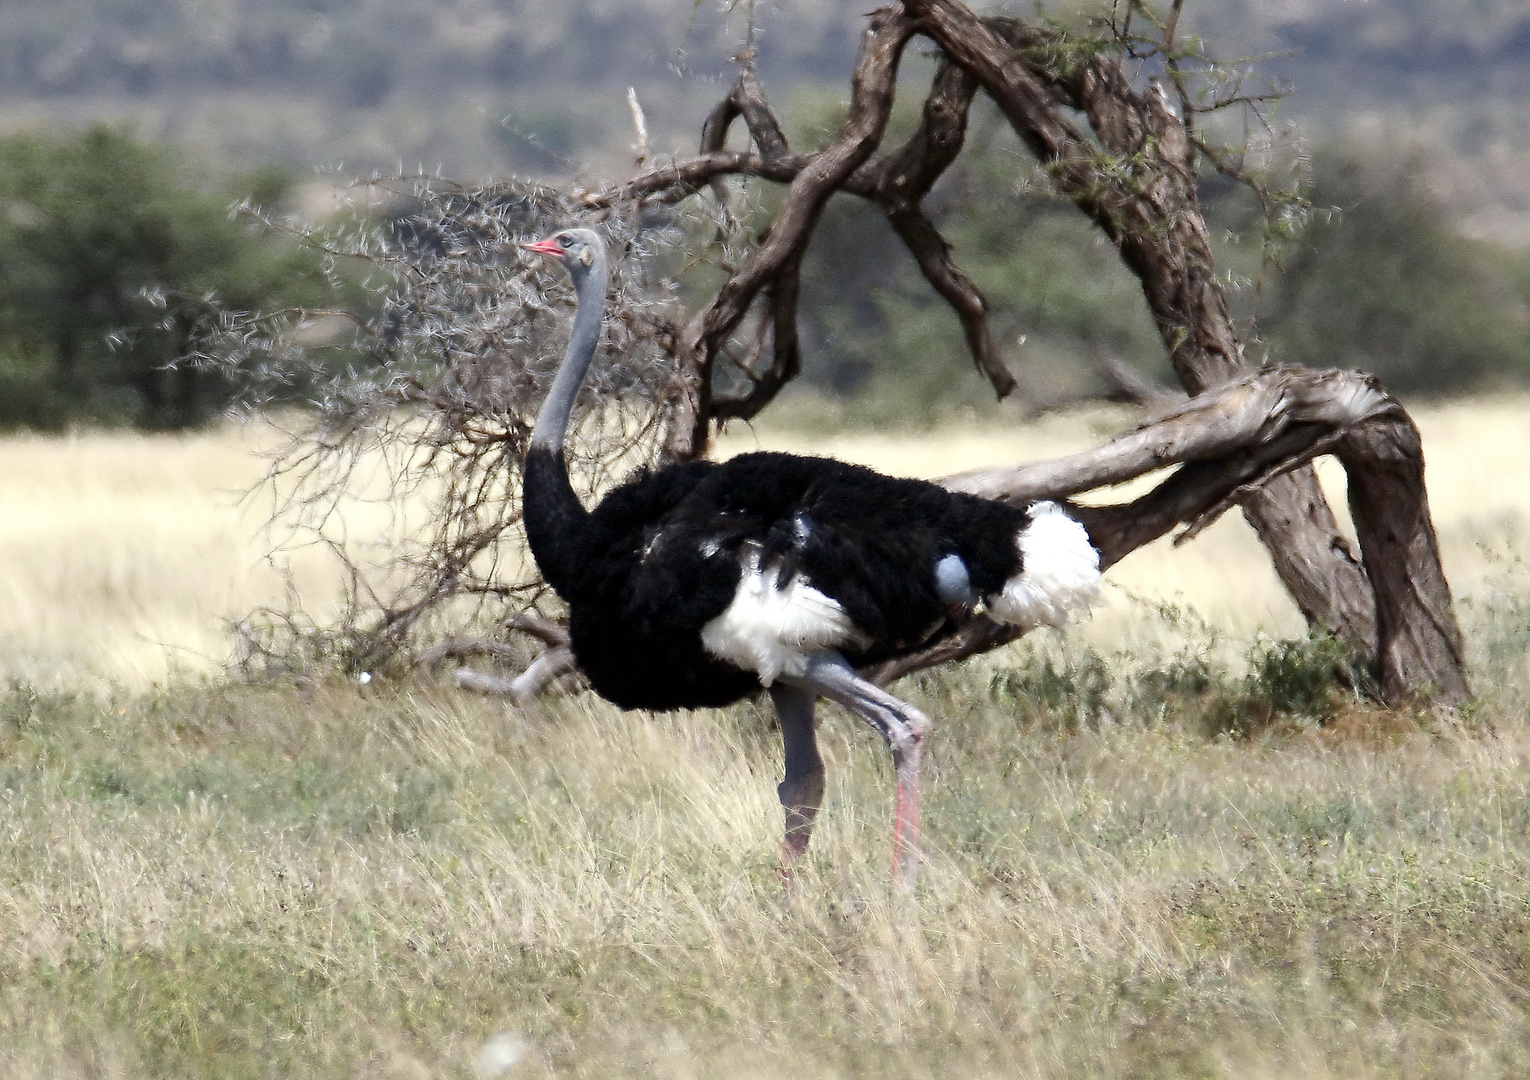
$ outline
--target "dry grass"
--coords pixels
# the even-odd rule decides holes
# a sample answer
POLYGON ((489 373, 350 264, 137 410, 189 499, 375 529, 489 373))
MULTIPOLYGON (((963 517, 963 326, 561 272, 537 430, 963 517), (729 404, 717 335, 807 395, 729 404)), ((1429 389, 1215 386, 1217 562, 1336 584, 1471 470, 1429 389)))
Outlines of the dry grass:
MULTIPOLYGON (((1136 576, 1090 633, 1026 644, 900 686, 936 719, 926 810, 928 865, 914 897, 889 893, 890 775, 880 744, 837 710, 825 710, 828 802, 796 902, 784 902, 777 880, 779 742, 760 706, 659 717, 622 713, 582 696, 556 699, 530 719, 444 690, 248 687, 163 676, 212 669, 222 652, 218 616, 274 595, 249 521, 226 496, 259 471, 240 432, 183 440, 90 437, 2 442, 0 618, 0 732, 0 1076, 42 1078, 474 1076, 485 1041, 508 1030, 526 1049, 512 1076, 1301 1077, 1520 1076, 1530 1069, 1530 671, 1530 586, 1515 563, 1476 550, 1481 537, 1507 552, 1526 496, 1506 484, 1525 444, 1515 401, 1422 410, 1435 502, 1453 578, 1474 596, 1465 612, 1482 700, 1457 718, 1381 713, 1330 689, 1282 691, 1256 659, 1247 678, 1217 658, 1251 649, 1248 627, 1292 630, 1275 593, 1251 580, 1265 565, 1231 524, 1182 552, 1140 554, 1121 569, 1136 576), (1210 625, 1123 596, 1183 596, 1217 616, 1210 625)), ((924 474, 1041 453, 1095 437, 1058 421, 1029 443, 989 433, 953 441, 823 440, 815 448, 924 474)), ((329 588, 318 565, 299 564, 307 588, 329 588)), ((1321 673, 1321 656, 1296 654, 1296 675, 1321 673)))
POLYGON ((237 493, 258 478, 262 467, 245 432, 232 427, 213 436, 172 437, 90 433, 66 438, 8 437, 0 447, 0 605, 0 677, 65 688, 108 680, 144 688, 175 670, 212 671, 228 655, 221 617, 280 594, 281 582, 260 559, 255 520, 236 505, 237 493))
MULTIPOLYGON (((319 551, 289 552, 274 564, 265 558, 271 540, 261 532, 262 507, 241 505, 238 498, 264 470, 258 451, 271 437, 260 429, 229 426, 210 434, 177 437, 85 434, 62 440, 17 436, 0 442, 0 678, 59 688, 147 687, 175 674, 203 674, 219 670, 229 655, 224 621, 282 597, 287 573, 317 613, 340 592, 337 570, 319 551)), ((1504 398, 1422 408, 1416 413, 1425 434, 1431 492, 1448 572, 1459 594, 1473 595, 1496 570, 1486 553, 1503 553, 1530 513, 1530 485, 1518 479, 1530 442, 1530 401, 1504 398)), ((1191 545, 1175 550, 1166 540, 1135 554, 1111 573, 1108 602, 1085 633, 1103 648, 1137 631, 1143 606, 1167 600, 1184 603, 1233 635, 1299 635, 1302 625, 1252 535, 1237 515, 1230 515, 1191 545)), ((791 431, 739 428, 722 442, 724 454, 760 447, 828 453, 902 474, 930 476, 1007 461, 1033 460, 1094 444, 1131 421, 1127 414, 1103 411, 1048 419, 1035 427, 973 430, 956 423, 935 433, 809 437, 791 431)), ((351 525, 354 540, 378 529, 380 515, 362 507, 351 525)), ((1342 491, 1342 473, 1324 470, 1331 487, 1342 491)))
MULTIPOLYGON (((260 425, 228 425, 213 433, 174 436, 87 432, 60 439, 17 435, 0 440, 0 678, 62 689, 146 688, 174 677, 219 672, 229 659, 227 620, 283 598, 289 583, 320 609, 340 596, 340 579, 334 564, 320 549, 285 551, 271 559, 272 536, 263 528, 270 506, 245 497, 266 471, 264 451, 277 442, 274 432, 260 425)), ((365 506, 352 509, 359 539, 378 529, 383 515, 365 506)))
POLYGON ((832 787, 798 902, 783 904, 775 874, 779 750, 762 709, 648 718, 569 698, 528 724, 487 703, 425 692, 191 690, 104 705, 95 699, 13 694, 3 702, 0 857, 0 1071, 10 1076, 471 1076, 480 1045, 508 1029, 530 1048, 519 1076, 1507 1076, 1530 1068, 1530 1020, 1522 977, 1530 950, 1530 740, 1522 726, 1436 725, 1353 713, 1323 732, 1288 723, 1250 739, 1207 738, 1192 718, 1133 709, 1125 682, 1092 720, 1005 694, 1001 675, 1041 671, 1034 662, 927 678, 904 688, 939 720, 927 807, 929 865, 915 898, 888 893, 888 772, 876 742, 839 713, 824 722, 832 787))

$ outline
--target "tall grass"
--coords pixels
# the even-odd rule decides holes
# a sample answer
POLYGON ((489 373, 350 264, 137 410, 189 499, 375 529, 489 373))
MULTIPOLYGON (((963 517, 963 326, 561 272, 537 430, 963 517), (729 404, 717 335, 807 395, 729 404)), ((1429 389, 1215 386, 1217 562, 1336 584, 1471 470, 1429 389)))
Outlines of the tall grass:
POLYGON ((110 700, 14 687, 0 699, 0 1068, 8 1076, 474 1076, 482 1045, 507 1030, 526 1048, 515 1075, 1134 1076, 1520 1075, 1529 1066, 1530 740, 1523 722, 1525 601, 1472 615, 1482 699, 1465 717, 1378 713, 1322 677, 1333 665, 1325 650, 1259 646, 1241 675, 1203 665, 1204 640, 1126 658, 1065 639, 906 680, 901 689, 938 720, 930 760, 925 873, 913 897, 890 890, 890 772, 878 740, 833 708, 824 714, 829 799, 795 899, 784 898, 777 872, 779 744, 762 705, 660 717, 621 713, 583 695, 550 700, 535 718, 432 689, 189 687, 110 700), (1274 710, 1270 669, 1312 685, 1274 710))

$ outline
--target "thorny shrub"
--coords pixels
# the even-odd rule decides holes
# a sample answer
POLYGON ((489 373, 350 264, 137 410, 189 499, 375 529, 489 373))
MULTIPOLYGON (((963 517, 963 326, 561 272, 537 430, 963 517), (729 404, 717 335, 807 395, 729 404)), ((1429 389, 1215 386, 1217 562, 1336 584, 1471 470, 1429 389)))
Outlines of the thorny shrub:
POLYGON ((258 496, 270 503, 277 550, 312 544, 327 549, 345 570, 346 594, 335 612, 312 613, 293 589, 284 605, 260 610, 236 623, 237 665, 246 676, 262 677, 328 667, 351 673, 405 668, 427 643, 458 635, 490 648, 511 633, 505 621, 528 612, 553 613, 555 602, 523 556, 519 470, 538 408, 560 359, 574 300, 567 276, 517 245, 566 227, 597 222, 614 254, 601 350, 578 404, 566 448, 575 483, 589 495, 657 456, 679 274, 693 267, 679 255, 699 223, 674 210, 593 213, 565 194, 515 181, 471 189, 437 179, 392 179, 358 184, 359 196, 378 210, 303 236, 320 248, 334 283, 361 283, 369 308, 246 313, 219 311, 205 331, 198 361, 238 375, 246 408, 261 410, 305 388, 313 409, 292 416, 258 496), (364 546, 349 535, 355 515, 380 514, 386 522, 380 541, 364 546))

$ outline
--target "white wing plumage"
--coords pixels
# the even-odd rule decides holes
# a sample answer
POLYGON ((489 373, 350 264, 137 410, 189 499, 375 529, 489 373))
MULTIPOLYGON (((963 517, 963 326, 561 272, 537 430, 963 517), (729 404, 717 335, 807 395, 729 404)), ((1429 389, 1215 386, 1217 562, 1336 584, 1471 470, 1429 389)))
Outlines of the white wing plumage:
POLYGON ((1063 625, 1074 611, 1086 611, 1097 601, 1101 579, 1099 556, 1082 524, 1067 515, 1056 503, 1044 502, 1031 506, 1032 521, 1015 537, 1022 561, 1022 571, 1007 581, 1001 592, 987 598, 988 611, 996 620, 1029 628, 1043 625, 1057 627, 1063 625))
POLYGON ((748 544, 742 554, 742 575, 735 595, 727 610, 703 626, 700 639, 706 651, 739 667, 756 672, 767 687, 781 674, 800 672, 808 656, 825 651, 866 645, 868 639, 856 628, 840 604, 810 585, 800 573, 783 587, 778 587, 780 564, 760 565, 760 549, 748 544))

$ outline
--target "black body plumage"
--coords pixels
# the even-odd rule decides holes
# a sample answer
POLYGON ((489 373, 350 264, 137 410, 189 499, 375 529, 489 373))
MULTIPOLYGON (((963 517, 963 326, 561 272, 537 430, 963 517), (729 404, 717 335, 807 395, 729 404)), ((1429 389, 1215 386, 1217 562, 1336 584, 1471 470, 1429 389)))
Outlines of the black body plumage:
POLYGON ((962 558, 977 596, 995 593, 1022 568, 1015 538, 1031 519, 1027 511, 946 490, 929 482, 892 477, 829 459, 770 453, 747 454, 722 463, 694 462, 639 473, 586 512, 572 489, 561 454, 533 447, 525 465, 525 520, 531 549, 545 578, 569 605, 573 654, 598 693, 620 706, 655 710, 726 705, 760 688, 758 676, 710 655, 701 644, 701 628, 727 610, 740 584, 746 547, 754 546, 760 565, 779 565, 782 588, 797 576, 839 604, 867 642, 844 653, 853 664, 871 663, 921 647, 949 630, 948 611, 937 590, 936 565, 950 553, 962 558))
POLYGON ((802 857, 824 798, 824 765, 816 743, 815 708, 820 697, 834 701, 874 728, 892 753, 896 782, 893 842, 900 879, 911 887, 918 868, 921 764, 930 718, 858 674, 856 667, 915 650, 951 633, 957 620, 983 602, 992 618, 1018 626, 1061 625, 1070 611, 1088 607, 1098 590, 1098 556, 1081 525, 1050 503, 1023 510, 828 459, 769 453, 748 454, 722 463, 694 462, 639 473, 587 511, 569 481, 563 446, 581 386, 597 351, 608 280, 604 241, 594 230, 573 227, 522 247, 559 261, 573 281, 577 304, 567 349, 538 412, 525 465, 523 515, 528 541, 545 579, 568 602, 573 655, 597 692, 622 707, 657 710, 726 705, 768 684, 781 729, 786 773, 778 790, 785 814, 784 874, 802 857))

